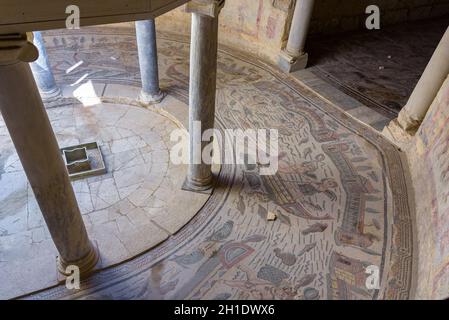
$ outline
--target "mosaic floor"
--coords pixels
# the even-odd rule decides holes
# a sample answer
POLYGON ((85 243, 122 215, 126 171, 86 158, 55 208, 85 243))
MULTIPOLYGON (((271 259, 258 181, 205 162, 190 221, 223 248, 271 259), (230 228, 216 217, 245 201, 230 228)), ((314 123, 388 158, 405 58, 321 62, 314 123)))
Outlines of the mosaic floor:
MULTIPOLYGON (((83 282, 81 290, 69 291, 63 285, 22 297, 30 299, 336 299, 408 299, 413 289, 413 233, 407 174, 401 153, 378 133, 343 113, 292 78, 239 53, 223 48, 219 54, 219 63, 216 125, 220 128, 275 128, 279 130, 280 164, 278 173, 273 176, 260 176, 258 166, 222 166, 214 192, 195 217, 178 232, 150 251, 117 266, 106 268, 83 282), (366 287, 368 266, 378 267, 380 274, 380 288, 371 290, 366 287), (267 211, 275 212, 278 218, 274 221, 266 221, 267 211)), ((125 28, 104 28, 100 29, 86 29, 67 35, 56 33, 47 34, 48 50, 59 82, 66 84, 85 81, 108 83, 100 95, 106 96, 110 83, 119 84, 127 94, 139 86, 137 55, 133 31, 125 28), (78 63, 79 67, 70 72, 65 70, 78 63)), ((189 46, 186 40, 161 34, 158 39, 162 87, 177 104, 187 107, 189 46)))
POLYGON ((395 117, 399 111, 406 103, 448 25, 446 17, 438 19, 429 20, 384 27, 379 31, 348 33, 341 35, 309 39, 307 46, 310 58, 310 71, 314 73, 340 90, 386 117, 395 117))

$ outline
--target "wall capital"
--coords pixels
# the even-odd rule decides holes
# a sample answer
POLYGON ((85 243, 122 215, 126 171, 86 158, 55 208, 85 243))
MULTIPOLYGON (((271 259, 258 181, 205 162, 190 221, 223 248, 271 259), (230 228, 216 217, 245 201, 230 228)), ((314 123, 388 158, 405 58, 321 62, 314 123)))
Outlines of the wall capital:
POLYGON ((33 41, 33 33, 24 33, 22 34, 6 34, 0 35, 0 65, 5 65, 14 63, 19 61, 24 62, 33 62, 38 58, 39 54, 38 49, 34 46, 33 41))
POLYGON ((195 13, 207 16, 214 18, 218 17, 219 14, 225 3, 225 0, 193 0, 191 1, 185 5, 185 12, 191 13, 195 13))

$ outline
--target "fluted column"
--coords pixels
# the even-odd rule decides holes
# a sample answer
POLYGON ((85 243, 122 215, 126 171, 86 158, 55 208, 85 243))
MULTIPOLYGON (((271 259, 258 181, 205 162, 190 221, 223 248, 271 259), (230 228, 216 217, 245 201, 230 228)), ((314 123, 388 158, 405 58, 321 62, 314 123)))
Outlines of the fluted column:
POLYGON ((431 105, 442 85, 449 73, 449 28, 448 28, 442 38, 426 68, 410 97, 407 103, 400 112, 397 120, 400 127, 406 132, 413 134, 417 131, 431 105))
POLYGON ((58 265, 60 272, 64 273, 68 265, 75 265, 79 267, 82 275, 93 269, 99 259, 94 247, 89 240, 67 172, 54 134, 30 68, 29 63, 36 60, 38 56, 38 51, 31 41, 32 34, 15 34, 13 35, 0 35, 0 110, 17 152, 51 235, 59 254, 58 265))
POLYGON ((308 54, 304 52, 305 44, 312 15, 315 0, 296 0, 288 41, 286 47, 281 52, 279 56, 279 67, 286 72, 292 72, 303 69, 307 66, 308 58, 308 54))
POLYGON ((151 18, 150 20, 136 21, 136 32, 138 52, 142 87, 140 99, 143 103, 150 104, 160 103, 164 97, 164 96, 160 89, 159 82, 157 48, 156 38, 155 21, 151 18))
POLYGON ((38 59, 30 64, 32 72, 43 101, 55 99, 61 95, 61 90, 56 84, 55 79, 50 66, 47 54, 41 32, 33 32, 34 37, 33 41, 39 52, 39 56, 38 59))
POLYGON ((214 128, 216 87, 217 65, 218 33, 218 16, 220 11, 224 4, 224 1, 212 0, 192 1, 186 5, 186 11, 192 13, 191 41, 190 52, 190 78, 189 101, 189 133, 190 137, 189 152, 190 160, 185 188, 191 190, 198 191, 211 189, 213 181, 211 165, 203 162, 202 155, 204 148, 212 142, 201 142, 203 131, 214 128))

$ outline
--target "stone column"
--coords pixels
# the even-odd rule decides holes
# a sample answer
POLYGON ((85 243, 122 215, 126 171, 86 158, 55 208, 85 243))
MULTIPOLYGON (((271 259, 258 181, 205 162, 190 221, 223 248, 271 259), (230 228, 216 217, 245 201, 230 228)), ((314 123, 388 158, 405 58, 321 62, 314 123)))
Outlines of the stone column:
POLYGON ((39 52, 39 56, 37 60, 30 64, 37 85, 43 101, 55 99, 61 95, 61 89, 57 86, 49 63, 47 54, 41 32, 34 32, 34 44, 37 48, 39 52))
POLYGON ((303 69, 307 66, 308 58, 308 54, 304 52, 305 44, 312 15, 314 4, 314 0, 296 0, 294 12, 288 40, 286 47, 281 52, 279 56, 279 62, 278 64, 281 69, 286 72, 292 72, 303 69))
POLYGON ((92 270, 98 261, 98 254, 89 240, 65 166, 54 134, 43 104, 30 68, 29 63, 37 59, 38 51, 31 41, 32 33, 26 34, 0 35, 0 110, 11 137, 54 242, 59 253, 58 266, 59 271, 64 274, 68 265, 77 265, 83 275, 92 270))
POLYGON ((138 52, 142 86, 140 97, 141 101, 146 104, 152 104, 159 103, 164 97, 159 86, 158 63, 156 37, 155 21, 151 18, 150 20, 136 21, 136 32, 138 52))
POLYGON ((399 113, 397 121, 400 127, 406 132, 412 135, 416 132, 424 118, 431 105, 442 85, 449 73, 449 27, 445 33, 426 68, 404 108, 399 113))
POLYGON ((186 5, 186 11, 192 13, 191 41, 190 52, 190 78, 189 101, 189 133, 190 137, 189 152, 190 161, 188 170, 188 174, 185 185, 185 189, 196 191, 208 190, 212 187, 213 181, 211 165, 204 163, 202 156, 202 152, 207 145, 213 142, 201 142, 203 131, 214 128, 216 87, 217 65, 218 33, 218 16, 220 11, 224 4, 224 1, 213 0, 199 1, 192 1, 186 5))

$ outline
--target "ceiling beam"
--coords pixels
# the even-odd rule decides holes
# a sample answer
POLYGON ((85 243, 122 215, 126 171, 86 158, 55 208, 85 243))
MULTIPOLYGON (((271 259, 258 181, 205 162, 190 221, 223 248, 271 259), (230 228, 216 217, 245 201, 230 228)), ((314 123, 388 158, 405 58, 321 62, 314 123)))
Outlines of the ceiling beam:
POLYGON ((66 8, 71 5, 77 5, 80 10, 80 27, 84 26, 115 23, 133 21, 154 18, 167 12, 188 2, 188 0, 77 0, 0 0, 0 34, 19 33, 52 29, 59 29, 66 28, 66 19, 70 15, 66 13, 66 8))

